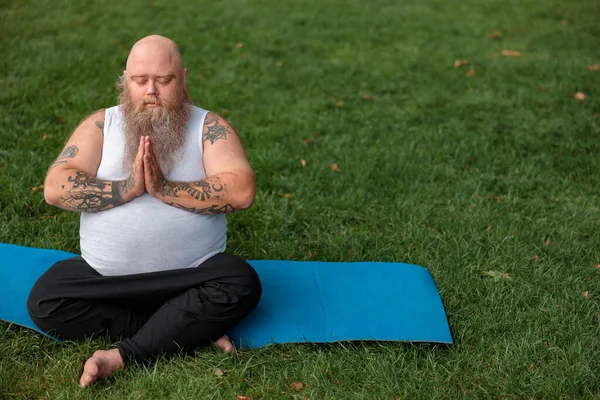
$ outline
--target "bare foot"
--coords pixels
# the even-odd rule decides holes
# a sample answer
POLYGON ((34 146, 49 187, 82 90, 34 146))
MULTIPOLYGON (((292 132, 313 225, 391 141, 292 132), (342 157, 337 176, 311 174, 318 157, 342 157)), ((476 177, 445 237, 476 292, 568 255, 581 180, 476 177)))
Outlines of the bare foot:
POLYGON ((94 352, 93 356, 86 361, 82 375, 80 379, 80 386, 84 388, 92 384, 100 379, 104 379, 111 376, 114 372, 123 368, 123 361, 118 349, 113 349, 111 350, 99 350, 94 352))
POLYGON ((225 335, 220 338, 214 342, 214 345, 219 348, 228 353, 232 353, 236 351, 228 336, 226 335, 225 335))

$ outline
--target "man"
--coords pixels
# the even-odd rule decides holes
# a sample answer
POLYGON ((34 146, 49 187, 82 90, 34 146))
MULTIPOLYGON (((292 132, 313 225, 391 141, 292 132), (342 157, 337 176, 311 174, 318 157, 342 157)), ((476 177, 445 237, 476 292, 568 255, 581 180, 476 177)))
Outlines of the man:
POLYGON ((253 268, 240 258, 224 253, 226 242, 226 215, 252 206, 255 194, 254 176, 239 138, 231 126, 218 115, 193 106, 188 94, 187 76, 177 44, 165 37, 149 36, 135 43, 128 57, 125 71, 118 84, 120 95, 118 106, 95 112, 80 123, 47 173, 44 188, 45 199, 49 204, 71 211, 81 212, 80 227, 81 256, 56 263, 34 285, 28 301, 28 310, 33 321, 42 329, 62 339, 79 340, 88 337, 107 337, 117 342, 115 349, 97 351, 86 361, 80 381, 82 388, 109 376, 130 361, 147 361, 159 355, 186 351, 212 343, 228 352, 234 349, 226 333, 255 308, 261 296, 260 282, 253 268))

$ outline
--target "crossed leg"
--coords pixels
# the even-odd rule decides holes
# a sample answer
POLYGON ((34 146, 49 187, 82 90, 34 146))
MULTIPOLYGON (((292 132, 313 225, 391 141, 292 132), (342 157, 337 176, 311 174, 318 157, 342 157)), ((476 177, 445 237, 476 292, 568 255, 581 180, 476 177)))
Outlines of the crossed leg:
POLYGON ((227 254, 218 254, 195 268, 122 276, 101 276, 79 256, 55 264, 36 282, 28 300, 28 310, 33 321, 42 329, 62 339, 79 340, 89 337, 105 337, 118 342, 115 349, 98 351, 85 363, 80 382, 81 386, 87 386, 97 380, 107 377, 131 361, 145 362, 157 356, 189 351, 201 346, 212 344, 226 351, 233 351, 234 347, 225 334, 229 331, 255 308, 261 296, 261 286, 255 271, 243 259, 227 254))

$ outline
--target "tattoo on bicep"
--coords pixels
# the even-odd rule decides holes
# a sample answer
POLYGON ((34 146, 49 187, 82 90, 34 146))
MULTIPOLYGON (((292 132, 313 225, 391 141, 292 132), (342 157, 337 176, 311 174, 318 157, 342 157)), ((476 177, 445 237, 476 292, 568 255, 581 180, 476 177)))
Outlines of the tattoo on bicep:
POLYGON ((231 204, 227 204, 220 207, 217 205, 212 205, 209 207, 202 208, 186 207, 177 203, 166 203, 177 208, 187 211, 199 214, 210 215, 232 213, 236 212, 231 204))
POLYGON ((95 212, 105 210, 121 204, 124 202, 122 194, 127 183, 121 182, 108 182, 91 177, 86 173, 79 171, 75 171, 76 176, 69 176, 67 180, 71 184, 71 188, 66 190, 66 196, 60 198, 71 210, 83 212, 95 212))
POLYGON ((95 121, 96 128, 97 126, 102 132, 103 133, 104 126, 104 122, 102 121, 95 121))
POLYGON ((227 136, 234 133, 230 127, 219 124, 218 119, 213 120, 204 122, 207 130, 204 134, 203 142, 210 141, 211 145, 218 141, 222 139, 227 141, 227 136), (214 121, 214 125, 209 125, 213 123, 214 121))
POLYGON ((61 154, 54 162, 50 167, 50 169, 52 169, 59 165, 69 162, 68 161, 67 159, 74 158, 77 154, 79 150, 77 146, 73 145, 69 146, 69 147, 65 148, 61 154))

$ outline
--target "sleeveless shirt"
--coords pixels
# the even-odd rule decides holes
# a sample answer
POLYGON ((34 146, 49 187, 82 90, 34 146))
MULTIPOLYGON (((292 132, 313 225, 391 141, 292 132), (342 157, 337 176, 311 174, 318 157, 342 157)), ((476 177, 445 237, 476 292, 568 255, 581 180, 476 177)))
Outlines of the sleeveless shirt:
MULTIPOLYGON (((125 275, 195 267, 207 259, 225 250, 227 225, 225 215, 201 215, 173 207, 145 193, 130 201, 111 209, 94 213, 82 212, 80 219, 80 246, 83 259, 101 275, 125 275)), ((193 105, 183 147, 180 151, 181 156, 165 179, 172 181, 199 181, 204 179, 202 130, 207 111, 193 105)), ((103 180, 120 181, 128 177, 129 171, 124 169, 122 164, 125 143, 122 116, 118 105, 105 110, 104 139, 101 162, 96 177, 103 180)))

